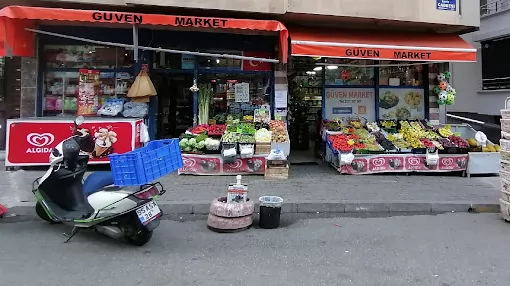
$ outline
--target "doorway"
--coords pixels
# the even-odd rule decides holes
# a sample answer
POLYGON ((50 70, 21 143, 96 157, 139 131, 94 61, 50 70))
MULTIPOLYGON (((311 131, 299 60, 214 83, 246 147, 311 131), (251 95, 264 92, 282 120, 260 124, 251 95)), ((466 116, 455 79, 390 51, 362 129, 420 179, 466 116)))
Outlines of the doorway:
POLYGON ((176 138, 193 125, 193 94, 189 89, 193 83, 193 74, 189 73, 169 73, 154 71, 154 84, 158 94, 158 103, 157 128, 156 137, 159 139, 172 138, 176 138))

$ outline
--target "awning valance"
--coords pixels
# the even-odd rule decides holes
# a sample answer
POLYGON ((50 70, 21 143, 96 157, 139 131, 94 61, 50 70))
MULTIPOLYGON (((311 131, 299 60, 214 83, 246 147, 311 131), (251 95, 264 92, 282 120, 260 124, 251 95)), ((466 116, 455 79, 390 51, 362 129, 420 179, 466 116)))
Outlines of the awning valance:
POLYGON ((291 53, 295 56, 325 57, 338 58, 413 61, 446 62, 476 62, 476 49, 457 35, 449 34, 432 34, 383 32, 379 31, 375 32, 335 30, 322 31, 318 29, 289 29, 291 40, 291 53))
MULTIPOLYGON (((39 20, 102 23, 139 25, 141 28, 145 25, 150 26, 187 27, 197 30, 212 31, 215 29, 232 29, 274 32, 279 33, 280 40, 281 62, 287 62, 288 44, 288 32, 286 27, 280 22, 271 20, 262 20, 221 18, 178 16, 155 14, 147 14, 91 10, 83 10, 17 6, 9 6, 0 10, 0 29, 6 26, 6 43, 10 46, 16 46, 16 37, 20 37, 18 33, 25 30, 25 28, 35 28, 35 22, 39 20)), ((25 37, 34 37, 33 33, 28 31, 20 34, 25 37)), ((18 54, 16 49, 12 50, 13 55, 28 56, 18 54)), ((25 39, 26 44, 30 42, 30 39, 25 39)), ((19 38, 17 42, 23 42, 19 38)))

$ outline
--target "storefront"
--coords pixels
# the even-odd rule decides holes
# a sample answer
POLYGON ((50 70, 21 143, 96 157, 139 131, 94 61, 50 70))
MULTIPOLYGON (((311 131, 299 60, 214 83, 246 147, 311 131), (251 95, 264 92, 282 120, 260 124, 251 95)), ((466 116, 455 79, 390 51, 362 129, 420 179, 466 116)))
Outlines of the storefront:
POLYGON ((89 116, 86 127, 91 133, 109 141, 106 147, 100 146, 91 162, 98 163, 108 162, 107 155, 114 152, 123 153, 139 147, 142 141, 143 125, 147 124, 150 138, 177 137, 187 129, 199 123, 200 93, 192 87, 208 87, 212 92, 212 104, 208 117, 219 122, 229 114, 253 113, 255 106, 270 106, 274 91, 274 63, 286 62, 288 33, 284 26, 276 21, 188 17, 161 15, 28 7, 6 7, 0 11, 0 26, 6 27, 6 46, 2 54, 37 58, 36 118, 11 120, 7 127, 8 132, 6 166, 43 165, 47 163, 47 151, 64 138, 73 118, 78 115, 89 116), (97 112, 108 102, 116 99, 126 100, 126 95, 142 66, 147 68, 158 95, 149 98, 145 112, 113 117, 98 117, 97 112), (234 89, 238 83, 249 88, 246 92, 250 97, 246 100, 236 100, 234 89), (84 101, 81 97, 83 93, 82 88, 89 85, 94 92, 84 101))
MULTIPOLYGON (((325 33, 316 29, 288 28, 291 39, 291 65, 294 69, 289 77, 289 93, 298 111, 300 107, 302 112, 292 112, 295 118, 289 129, 292 142, 307 140, 303 129, 308 128, 310 132, 316 132, 318 149, 322 151, 326 161, 331 162, 340 173, 357 174, 388 172, 437 172, 469 170, 467 141, 460 143, 461 149, 444 148, 438 141, 451 140, 456 141, 457 137, 448 139, 438 133, 466 138, 475 138, 475 132, 467 127, 446 127, 440 125, 440 103, 445 104, 447 95, 455 97, 455 91, 444 77, 444 62, 460 61, 471 62, 476 61, 476 50, 456 35, 404 33, 379 31, 329 30, 325 33), (431 158, 438 159, 438 163, 433 164, 431 158), (305 111, 308 116, 300 116, 305 111)), ((497 153, 491 153, 488 159, 495 168, 486 169, 487 174, 497 172, 497 153)))

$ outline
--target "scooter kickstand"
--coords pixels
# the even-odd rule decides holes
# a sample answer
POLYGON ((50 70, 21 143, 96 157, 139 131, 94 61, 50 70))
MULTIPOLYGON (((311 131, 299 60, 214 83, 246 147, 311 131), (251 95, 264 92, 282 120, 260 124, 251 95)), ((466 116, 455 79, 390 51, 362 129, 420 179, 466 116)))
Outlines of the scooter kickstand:
POLYGON ((64 237, 65 236, 69 238, 63 243, 67 243, 78 233, 79 229, 78 227, 73 227, 72 231, 70 232, 72 233, 63 233, 64 237))

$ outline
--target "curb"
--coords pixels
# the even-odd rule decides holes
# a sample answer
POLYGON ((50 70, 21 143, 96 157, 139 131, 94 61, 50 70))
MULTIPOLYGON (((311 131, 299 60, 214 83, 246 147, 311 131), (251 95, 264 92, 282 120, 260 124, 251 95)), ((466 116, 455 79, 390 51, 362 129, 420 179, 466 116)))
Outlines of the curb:
MULTIPOLYGON (((349 201, 300 201, 298 202, 285 202, 282 206, 282 213, 299 213, 303 214, 318 213, 335 213, 342 214, 356 213, 360 214, 367 213, 390 213, 394 214, 403 213, 437 214, 442 213, 456 212, 473 213, 500 213, 500 203, 480 203, 458 202, 423 202, 409 201, 387 202, 349 201)), ((203 202, 181 202, 159 201, 158 204, 160 208, 165 214, 182 215, 208 215, 211 201, 203 202)), ((22 203, 8 209, 7 216, 11 215, 18 216, 35 216, 34 203, 22 203)), ((255 207, 255 213, 259 212, 258 202, 255 207)))

